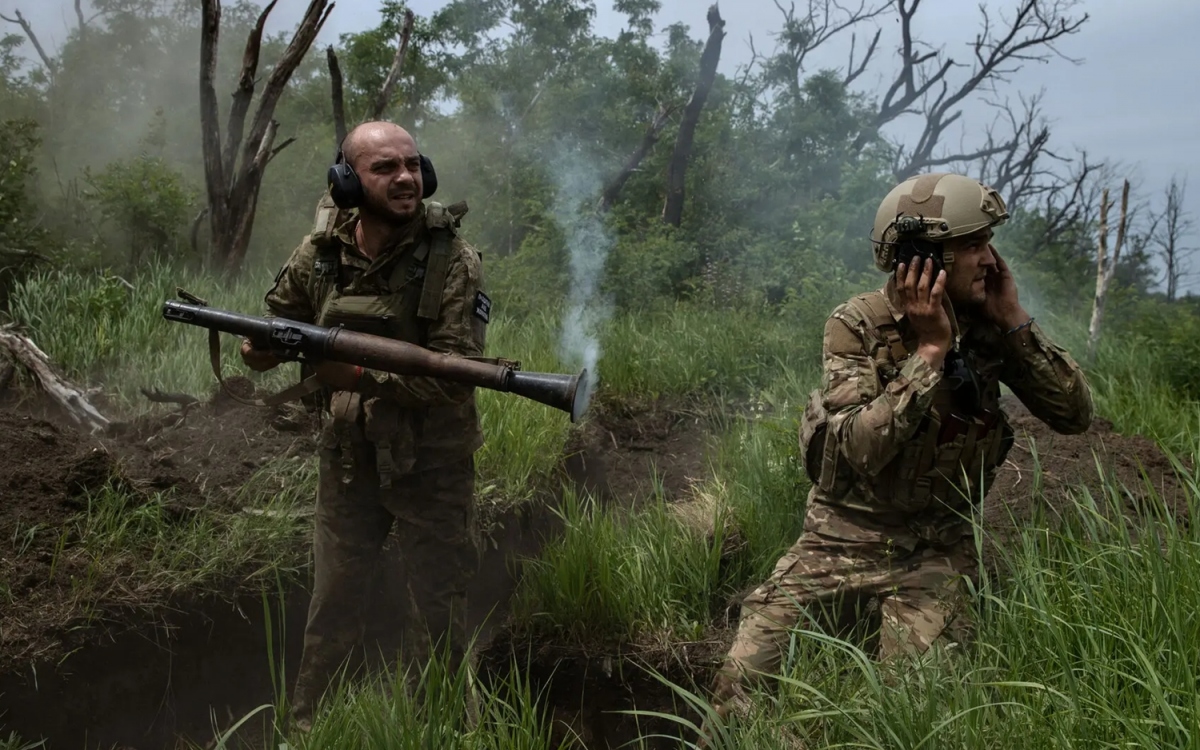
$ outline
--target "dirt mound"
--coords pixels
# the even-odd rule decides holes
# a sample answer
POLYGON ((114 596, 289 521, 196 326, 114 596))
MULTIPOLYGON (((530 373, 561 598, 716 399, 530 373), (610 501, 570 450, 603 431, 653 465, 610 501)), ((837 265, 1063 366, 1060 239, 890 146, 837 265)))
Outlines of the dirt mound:
POLYGON ((1018 400, 1010 398, 1003 403, 1016 433, 1014 445, 985 503, 985 524, 1002 535, 1038 516, 1054 521, 1075 515, 1075 504, 1085 488, 1100 507, 1105 507, 1106 482, 1121 488, 1123 510, 1132 519, 1140 514, 1167 515, 1182 523, 1188 523, 1187 493, 1168 457, 1155 442, 1142 436, 1117 434, 1109 420, 1096 417, 1088 431, 1078 435, 1059 435, 1030 413, 1018 400), (1040 483, 1038 491, 1034 491, 1035 482, 1040 483))
POLYGON ((572 481, 606 500, 614 500, 624 507, 634 507, 653 496, 657 486, 668 501, 689 498, 693 484, 711 475, 710 461, 715 449, 712 417, 705 408, 682 399, 653 399, 620 401, 608 397, 593 410, 593 418, 574 434, 565 449, 567 474, 572 481))
MULTIPOLYGON (((169 523, 183 522, 201 510, 218 511, 237 504, 237 492, 265 462, 273 458, 314 453, 315 421, 301 409, 282 411, 243 406, 223 396, 173 412, 115 424, 103 434, 86 435, 45 405, 22 403, 18 410, 0 409, 0 602, 0 670, 67 650, 84 635, 73 625, 105 618, 108 601, 89 601, 110 588, 128 592, 120 565, 104 570, 73 553, 79 541, 76 519, 107 486, 119 490, 133 509, 163 497, 160 510, 169 523), (81 580, 93 595, 81 595, 81 580)), ((125 595, 114 606, 133 605, 125 595)))

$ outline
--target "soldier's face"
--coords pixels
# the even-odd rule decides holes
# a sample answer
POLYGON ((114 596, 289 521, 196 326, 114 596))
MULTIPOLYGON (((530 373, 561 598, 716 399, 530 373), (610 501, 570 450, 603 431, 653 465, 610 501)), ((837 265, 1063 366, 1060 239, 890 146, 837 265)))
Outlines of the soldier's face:
POLYGON ((946 293, 953 305, 961 307, 976 307, 982 305, 987 299, 986 278, 997 267, 991 244, 992 230, 989 228, 967 236, 953 239, 948 242, 949 249, 953 252, 953 263, 947 274, 946 293))
POLYGON ((365 199, 363 209, 379 217, 401 222, 409 220, 416 214, 420 205, 423 188, 419 154, 414 140, 404 132, 387 132, 366 142, 355 167, 363 184, 365 199))

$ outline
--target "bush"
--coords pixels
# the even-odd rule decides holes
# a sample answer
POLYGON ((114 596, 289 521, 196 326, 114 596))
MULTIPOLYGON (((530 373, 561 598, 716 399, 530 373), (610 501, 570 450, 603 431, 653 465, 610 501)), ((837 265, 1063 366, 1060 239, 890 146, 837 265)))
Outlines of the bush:
POLYGON ((11 286, 40 260, 45 260, 49 233, 44 226, 36 208, 34 191, 36 172, 34 161, 41 142, 36 122, 25 119, 9 119, 0 122, 0 306, 6 305, 11 286))
POLYGON ((185 181, 182 175, 161 157, 143 154, 127 161, 113 162, 96 174, 85 168, 84 181, 89 187, 85 197, 97 206, 101 214, 128 244, 130 266, 137 267, 143 260, 143 254, 148 251, 153 258, 162 259, 186 244, 187 224, 196 202, 195 192, 185 181))

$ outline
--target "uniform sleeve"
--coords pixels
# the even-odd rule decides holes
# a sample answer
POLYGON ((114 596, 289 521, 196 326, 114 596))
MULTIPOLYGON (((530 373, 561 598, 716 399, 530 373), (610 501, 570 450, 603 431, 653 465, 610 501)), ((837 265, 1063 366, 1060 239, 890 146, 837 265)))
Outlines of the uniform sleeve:
POLYGON ((839 309, 827 322, 824 337, 823 395, 829 419, 829 430, 849 466, 859 473, 871 477, 882 471, 914 434, 931 406, 934 389, 943 377, 920 356, 910 356, 896 377, 886 384, 882 382, 875 362, 869 355, 862 326, 839 309))
MULTIPOLYGON (((475 314, 476 295, 482 291, 482 273, 480 257, 474 249, 457 240, 453 245, 457 249, 448 265, 438 319, 432 322, 429 328, 426 348, 450 356, 477 357, 484 353, 484 321, 475 314)), ((362 389, 364 393, 387 397, 404 407, 442 406, 465 402, 474 393, 474 386, 429 377, 397 375, 377 370, 364 372, 365 385, 362 389)))
POLYGON ((1093 420, 1094 406, 1091 390, 1082 370, 1066 351, 1052 342, 1033 322, 1026 330, 1002 336, 1001 345, 1004 355, 1001 379, 1036 417, 1060 434, 1078 434, 1087 430, 1093 420))
POLYGON ((317 317, 309 293, 314 251, 310 243, 305 242, 296 249, 278 272, 274 284, 265 297, 266 316, 271 317, 278 317, 305 323, 315 323, 317 317))

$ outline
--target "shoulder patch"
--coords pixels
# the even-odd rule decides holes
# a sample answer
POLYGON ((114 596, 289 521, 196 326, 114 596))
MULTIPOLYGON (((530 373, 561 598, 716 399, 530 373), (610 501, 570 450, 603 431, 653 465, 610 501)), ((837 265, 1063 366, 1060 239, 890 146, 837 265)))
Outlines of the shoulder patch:
POLYGON ((490 323, 490 312, 492 303, 489 297, 483 291, 477 291, 474 299, 473 312, 474 316, 486 323, 490 323))

